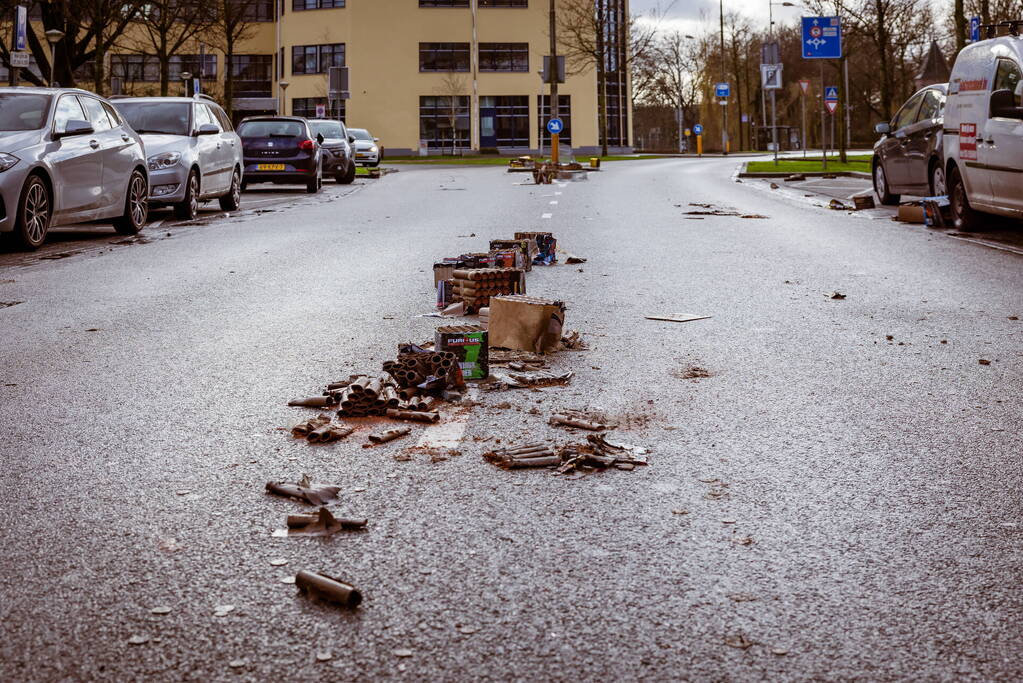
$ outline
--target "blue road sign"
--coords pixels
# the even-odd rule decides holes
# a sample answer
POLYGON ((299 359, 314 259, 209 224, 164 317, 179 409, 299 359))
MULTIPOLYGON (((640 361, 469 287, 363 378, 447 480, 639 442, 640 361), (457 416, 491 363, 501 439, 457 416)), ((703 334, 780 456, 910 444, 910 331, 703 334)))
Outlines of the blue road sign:
POLYGON ((564 130, 564 126, 563 121, 559 118, 552 118, 547 122, 546 127, 547 131, 551 134, 560 134, 564 130))
POLYGON ((977 42, 981 40, 981 35, 980 31, 981 19, 980 17, 972 17, 970 20, 970 42, 977 42))
POLYGON ((23 51, 27 50, 27 7, 23 5, 18 5, 15 9, 14 46, 14 51, 23 51))
POLYGON ((825 101, 838 101, 838 86, 826 86, 824 97, 825 101))
POLYGON ((715 96, 721 98, 728 98, 730 95, 730 83, 715 83, 715 96))
POLYGON ((703 127, 702 124, 695 124, 692 128, 692 132, 696 135, 702 135, 703 131, 703 127))
POLYGON ((842 57, 842 39, 840 17, 802 17, 802 57, 810 59, 837 59, 842 57))

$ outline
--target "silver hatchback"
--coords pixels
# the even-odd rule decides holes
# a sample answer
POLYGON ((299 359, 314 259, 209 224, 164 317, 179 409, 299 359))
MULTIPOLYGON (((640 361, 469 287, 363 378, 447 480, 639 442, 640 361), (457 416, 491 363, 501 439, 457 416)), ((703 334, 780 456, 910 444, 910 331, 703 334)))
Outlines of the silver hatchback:
POLYGON ((43 243, 51 227, 79 222, 111 219, 118 233, 135 234, 145 225, 148 209, 148 173, 141 139, 106 100, 92 93, 76 89, 2 87, 0 94, 0 232, 11 232, 23 248, 36 249, 43 243))
POLYGON ((145 97, 113 98, 113 105, 142 138, 147 156, 151 184, 150 205, 171 205, 177 218, 192 219, 196 217, 201 202, 216 199, 224 211, 236 211, 240 206, 243 168, 241 141, 224 110, 211 98, 199 94, 195 98, 175 97, 145 97))

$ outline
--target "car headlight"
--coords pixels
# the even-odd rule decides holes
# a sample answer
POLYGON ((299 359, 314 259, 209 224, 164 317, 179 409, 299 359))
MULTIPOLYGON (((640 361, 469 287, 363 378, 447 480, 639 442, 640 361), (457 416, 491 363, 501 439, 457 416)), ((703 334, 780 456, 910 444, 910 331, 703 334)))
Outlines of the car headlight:
POLYGON ((369 148, 369 151, 373 153, 377 153, 378 151, 378 147, 375 145, 374 145, 369 148))
POLYGON ((19 159, 11 154, 4 153, 0 153, 0 172, 6 171, 18 163, 19 159))
POLYGON ((154 171, 168 168, 173 166, 179 162, 181 155, 179 152, 165 152, 148 157, 147 161, 149 170, 154 171))

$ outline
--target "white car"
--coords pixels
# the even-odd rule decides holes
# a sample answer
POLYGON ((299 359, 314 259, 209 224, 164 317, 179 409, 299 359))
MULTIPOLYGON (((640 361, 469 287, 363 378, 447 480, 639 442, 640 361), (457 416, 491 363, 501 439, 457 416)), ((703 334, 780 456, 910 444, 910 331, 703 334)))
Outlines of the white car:
POLYGON ((1023 21, 1008 23, 1010 35, 994 37, 968 45, 957 56, 950 79, 944 119, 944 154, 949 199, 956 229, 983 228, 986 213, 1023 219, 1023 38, 1018 34, 1023 21))
POLYGON ((370 167, 374 167, 378 166, 383 157, 383 150, 378 145, 379 139, 372 136, 366 129, 347 128, 349 135, 355 139, 351 145, 355 154, 355 160, 357 164, 370 167))

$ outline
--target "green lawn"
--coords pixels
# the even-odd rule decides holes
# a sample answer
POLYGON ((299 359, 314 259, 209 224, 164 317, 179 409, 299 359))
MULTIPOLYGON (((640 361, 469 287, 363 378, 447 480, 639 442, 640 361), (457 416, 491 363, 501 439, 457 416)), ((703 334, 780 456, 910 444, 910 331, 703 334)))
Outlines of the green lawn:
MULTIPOLYGON (((794 158, 779 158, 777 166, 773 160, 753 161, 747 163, 746 172, 763 172, 798 173, 809 172, 820 172, 824 171, 821 157, 809 157, 805 160, 801 157, 794 158)), ((840 163, 838 155, 829 155, 827 171, 858 171, 870 173, 872 155, 847 155, 847 164, 840 163)))

